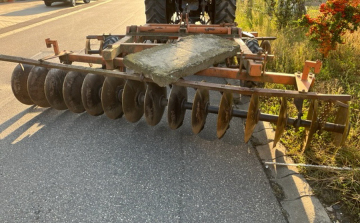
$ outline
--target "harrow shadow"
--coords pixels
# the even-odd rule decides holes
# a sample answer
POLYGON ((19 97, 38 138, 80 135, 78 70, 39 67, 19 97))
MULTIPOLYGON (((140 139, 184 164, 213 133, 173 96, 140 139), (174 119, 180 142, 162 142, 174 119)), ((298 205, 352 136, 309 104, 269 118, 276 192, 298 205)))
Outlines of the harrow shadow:
POLYGON ((24 123, 13 131, 5 136, 1 141, 6 142, 8 142, 14 140, 24 133, 24 132, 36 123, 40 124, 41 126, 41 121, 44 120, 43 117, 51 117, 53 113, 51 109, 47 109, 39 108, 36 106, 31 106, 31 107, 25 110, 7 121, 1 125, 0 126, 1 133, 3 133, 8 130, 7 129, 16 124, 16 122, 20 121, 25 115, 38 112, 42 110, 42 112, 38 115, 34 117, 29 120, 28 121, 24 120, 25 123, 24 123))
POLYGON ((7 121, 0 125, 0 132, 2 132, 3 131, 16 122, 20 119, 26 114, 33 112, 36 108, 36 106, 34 105, 24 110, 16 115, 10 119, 7 120, 7 121))

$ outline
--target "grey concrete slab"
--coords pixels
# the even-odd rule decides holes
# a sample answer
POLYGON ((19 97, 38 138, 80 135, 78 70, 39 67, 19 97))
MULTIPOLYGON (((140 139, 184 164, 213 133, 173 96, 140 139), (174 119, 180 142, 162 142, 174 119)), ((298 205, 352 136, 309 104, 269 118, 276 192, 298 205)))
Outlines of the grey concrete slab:
POLYGON ((160 86, 165 86, 177 81, 179 78, 190 75, 207 68, 217 63, 223 62, 226 58, 234 56, 241 49, 237 43, 214 35, 204 34, 194 35, 182 38, 174 43, 166 44, 158 46, 136 53, 128 55, 123 60, 125 66, 152 79, 160 86))

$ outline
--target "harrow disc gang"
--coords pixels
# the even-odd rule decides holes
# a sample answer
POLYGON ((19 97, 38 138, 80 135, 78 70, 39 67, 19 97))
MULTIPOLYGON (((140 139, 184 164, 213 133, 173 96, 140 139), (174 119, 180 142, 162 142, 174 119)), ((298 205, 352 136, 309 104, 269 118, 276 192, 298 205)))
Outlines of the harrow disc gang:
POLYGON ((82 85, 81 92, 82 102, 85 109, 90 115, 97 116, 103 114, 103 110, 101 102, 101 90, 105 77, 103 76, 90 73, 88 74, 87 74, 84 80, 82 85))
POLYGON ((45 95, 47 100, 52 108, 59 110, 63 110, 67 109, 67 107, 64 101, 63 94, 63 85, 65 77, 67 73, 66 71, 59 69, 50 69, 46 77, 45 82, 45 95))
POLYGON ((167 104, 163 102, 166 102, 167 92, 166 87, 161 87, 154 83, 148 83, 147 88, 145 95, 144 106, 144 110, 146 122, 151 126, 153 126, 157 125, 160 121, 163 115, 166 105, 167 104))
POLYGON ((64 101, 69 110, 75 113, 81 113, 85 111, 85 109, 82 102, 81 91, 82 85, 86 75, 85 74, 73 71, 71 71, 66 74, 63 85, 63 95, 64 101))
POLYGON ((127 80, 125 84, 122 96, 123 110, 126 119, 130 122, 134 123, 140 120, 144 113, 144 97, 146 90, 146 86, 144 82, 135 81, 131 80, 127 80))
POLYGON ((34 66, 25 64, 18 64, 15 68, 12 74, 11 81, 11 85, 14 96, 22 103, 27 105, 31 105, 34 104, 29 95, 28 90, 27 83, 29 74, 31 70, 34 66))
MULTIPOLYGON (((44 107, 51 105, 55 109, 68 109, 78 114, 85 110, 91 115, 101 115, 105 109, 108 117, 114 119, 120 117, 123 113, 129 122, 138 122, 144 113, 147 123, 153 126, 159 123, 164 112, 166 104, 168 105, 168 123, 171 129, 177 129, 182 125, 186 110, 192 110, 191 118, 192 130, 195 134, 199 133, 204 127, 208 113, 218 114, 217 121, 217 137, 222 138, 228 129, 232 116, 246 118, 245 135, 245 142, 248 142, 258 121, 265 121, 277 124, 274 142, 274 147, 279 140, 287 124, 306 128, 306 135, 303 150, 308 148, 315 132, 319 130, 333 131, 334 144, 338 146, 344 144, 349 131, 349 107, 348 103, 336 102, 339 108, 336 114, 335 123, 325 122, 329 114, 328 109, 319 115, 318 110, 320 109, 317 98, 312 100, 306 120, 289 118, 287 114, 287 102, 286 97, 282 97, 279 115, 261 114, 259 110, 259 94, 252 95, 248 111, 233 109, 233 91, 225 91, 222 95, 219 107, 209 105, 209 88, 201 88, 203 81, 197 89, 193 103, 187 101, 187 87, 173 84, 168 101, 166 98, 167 94, 166 88, 151 82, 147 83, 131 79, 127 80, 115 77, 106 77, 90 73, 86 75, 73 71, 67 73, 63 70, 55 69, 48 70, 47 68, 34 66, 29 73, 31 66, 22 67, 18 65, 13 72, 12 81, 13 88, 21 89, 13 92, 16 97, 28 93, 29 97, 36 105, 44 107), (27 79, 27 86, 23 85, 27 79)), ((333 102, 325 100, 325 105, 333 102)))
POLYGON ((102 87, 101 98, 102 106, 104 110, 104 112, 108 118, 113 119, 121 118, 123 114, 122 101, 122 93, 124 88, 125 82, 125 80, 120 78, 110 77, 106 77, 102 87))
POLYGON ((46 98, 44 87, 45 80, 48 72, 48 69, 43 67, 36 66, 34 67, 33 67, 29 74, 27 84, 28 92, 31 99, 34 103, 35 104, 41 107, 50 107, 50 105, 46 98))

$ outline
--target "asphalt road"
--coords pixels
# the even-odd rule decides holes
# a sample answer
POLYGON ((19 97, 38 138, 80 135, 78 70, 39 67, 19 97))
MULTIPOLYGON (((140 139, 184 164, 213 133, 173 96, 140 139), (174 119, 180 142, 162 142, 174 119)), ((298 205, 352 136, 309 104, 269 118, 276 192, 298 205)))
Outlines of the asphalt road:
MULTIPOLYGON (((199 135, 193 135, 190 124, 190 111, 187 112, 183 125, 179 130, 169 130, 165 115, 157 126, 150 128, 143 119, 136 123, 129 123, 125 119, 109 120, 105 115, 94 117, 84 113, 75 115, 69 111, 58 111, 54 109, 23 105, 12 95, 10 84, 11 75, 14 64, 4 62, 0 63, 0 222, 286 222, 254 149, 243 142, 243 120, 233 118, 231 126, 224 138, 219 141, 216 137, 216 115, 209 114, 204 130, 199 135)), ((0 30, 0 54, 5 54, 35 58, 39 58, 52 52, 45 47, 44 39, 48 37, 58 40, 61 48, 81 52, 85 44, 85 35, 107 33, 124 34, 126 25, 140 25, 145 22, 143 1, 98 0, 92 2, 88 5, 80 4, 74 8, 58 2, 50 9, 33 1, 34 5, 27 9, 20 8, 9 15, 19 17, 19 22, 0 30)), ((211 104, 218 105, 220 98, 220 93, 211 92, 211 104)), ((191 101, 195 90, 189 89, 188 93, 191 101)), ((0 18, 9 14, 1 11, 0 18)), ((217 78, 217 82, 225 81, 217 78)))

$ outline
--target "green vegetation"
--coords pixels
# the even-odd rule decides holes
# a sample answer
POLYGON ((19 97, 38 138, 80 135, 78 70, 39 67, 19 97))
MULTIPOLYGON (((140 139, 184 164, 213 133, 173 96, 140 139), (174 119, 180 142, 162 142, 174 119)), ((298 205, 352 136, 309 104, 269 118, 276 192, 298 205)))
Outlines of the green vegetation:
MULTIPOLYGON (((312 91, 321 93, 338 94, 352 94, 352 100, 350 106, 351 117, 350 118, 351 128, 346 144, 340 148, 332 145, 331 133, 325 131, 315 134, 310 149, 303 151, 302 146, 305 135, 305 129, 301 128, 297 131, 291 127, 282 135, 281 142, 287 147, 288 155, 292 156, 295 162, 343 167, 360 168, 360 59, 360 31, 344 35, 345 43, 338 46, 336 50, 330 52, 327 58, 323 59, 323 65, 320 73, 316 75, 316 82, 312 91)), ((285 24, 281 13, 275 11, 280 4, 284 4, 283 0, 274 1, 270 0, 246 0, 238 2, 236 22, 243 30, 259 32, 260 36, 276 36, 278 40, 272 41, 272 52, 275 56, 275 60, 268 64, 268 70, 273 71, 291 73, 302 71, 305 60, 313 60, 322 59, 322 54, 316 50, 317 46, 312 43, 305 34, 309 31, 299 26, 296 21, 300 18, 296 7, 288 7, 283 14, 290 17, 285 24)), ((360 222, 360 171, 344 171, 309 168, 302 168, 301 170, 313 188, 320 199, 328 205, 339 204, 344 212, 352 218, 351 222, 360 222)), ((280 106, 278 98, 270 98, 270 100, 262 100, 262 112, 277 114, 280 106)), ((316 2, 307 8, 307 12, 312 17, 319 13, 320 2, 316 2)), ((332 106, 329 110, 328 120, 333 122, 336 112, 336 106, 332 106)), ((297 110, 290 99, 289 115, 296 118, 297 110)), ((266 88, 286 88, 290 89, 293 87, 270 84, 266 84, 266 88)), ((303 111, 305 119, 308 111, 309 102, 305 101, 303 111)), ((328 104, 322 103, 319 110, 320 114, 328 104)), ((292 1, 300 5, 299 1, 292 1)))

